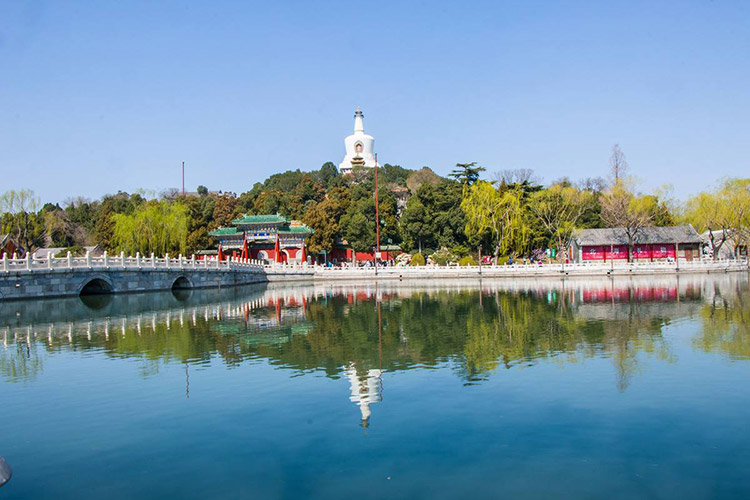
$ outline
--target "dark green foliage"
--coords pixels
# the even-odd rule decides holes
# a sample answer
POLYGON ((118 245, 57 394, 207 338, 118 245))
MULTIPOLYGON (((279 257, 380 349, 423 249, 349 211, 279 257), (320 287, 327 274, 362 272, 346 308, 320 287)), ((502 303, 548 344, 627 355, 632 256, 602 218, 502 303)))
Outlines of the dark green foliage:
POLYGON ((479 180, 480 173, 486 170, 485 167, 477 166, 477 162, 471 162, 469 163, 457 163, 456 168, 448 175, 455 179, 462 187, 467 188, 479 180))
POLYGON ((385 163, 379 173, 380 178, 379 181, 385 184, 393 184, 406 187, 406 181, 411 173, 411 171, 398 165, 392 165, 385 163))
POLYGON ((457 182, 446 179, 436 184, 427 183, 421 185, 416 194, 408 200, 406 208, 401 216, 401 229, 405 245, 409 249, 451 247, 467 243, 467 239, 464 232, 465 222, 464 213, 460 206, 462 196, 461 187, 457 182))

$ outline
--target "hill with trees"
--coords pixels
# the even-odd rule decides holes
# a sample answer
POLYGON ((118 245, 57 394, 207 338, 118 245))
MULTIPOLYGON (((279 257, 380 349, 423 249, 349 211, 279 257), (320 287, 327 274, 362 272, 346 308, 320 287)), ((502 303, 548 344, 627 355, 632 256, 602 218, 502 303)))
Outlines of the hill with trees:
MULTIPOLYGON (((379 169, 379 207, 381 244, 398 244, 406 251, 430 254, 442 248, 458 258, 478 251, 495 256, 529 256, 548 248, 559 248, 560 259, 575 228, 664 226, 682 222, 692 223, 698 231, 713 229, 732 236, 735 244, 750 241, 750 179, 726 179, 715 189, 699 194, 680 204, 663 193, 638 193, 633 179, 627 176, 628 165, 621 150, 615 145, 610 162, 610 179, 590 178, 574 182, 565 178, 543 185, 530 169, 507 170, 493 174, 493 180, 482 179, 485 169, 474 162, 459 163, 448 177, 439 176, 426 166, 416 171, 388 164, 379 169)), ((10 234, 23 248, 100 246, 110 252, 190 254, 215 245, 208 233, 243 214, 279 214, 290 219, 300 220, 315 231, 308 241, 309 253, 331 251, 335 243, 345 240, 357 251, 370 251, 375 243, 374 170, 360 166, 351 175, 341 176, 333 163, 327 162, 315 171, 294 170, 275 174, 243 193, 209 191, 204 185, 184 196, 175 189, 152 198, 140 193, 119 192, 94 201, 73 197, 63 204, 43 204, 28 190, 6 192, 0 198, 0 234, 10 234)))

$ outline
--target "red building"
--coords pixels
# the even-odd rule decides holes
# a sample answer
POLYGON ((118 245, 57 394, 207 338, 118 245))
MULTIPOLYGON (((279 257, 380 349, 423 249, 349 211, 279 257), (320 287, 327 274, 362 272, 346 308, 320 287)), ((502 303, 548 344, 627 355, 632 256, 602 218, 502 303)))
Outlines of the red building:
POLYGON ((625 228, 613 228, 583 229, 575 232, 571 241, 571 257, 577 262, 618 260, 623 261, 656 261, 679 258, 689 260, 700 258, 702 241, 699 235, 691 225, 668 227, 649 227, 641 228, 636 234, 632 243, 632 254, 625 228))
MULTIPOLYGON (((358 262, 375 261, 375 251, 363 252, 354 251, 346 242, 337 242, 331 252, 326 255, 319 256, 318 261, 322 264, 329 262, 333 264, 346 263, 357 261, 358 262)), ((398 255, 402 253, 400 245, 380 245, 380 261, 385 262, 394 260, 398 255)))

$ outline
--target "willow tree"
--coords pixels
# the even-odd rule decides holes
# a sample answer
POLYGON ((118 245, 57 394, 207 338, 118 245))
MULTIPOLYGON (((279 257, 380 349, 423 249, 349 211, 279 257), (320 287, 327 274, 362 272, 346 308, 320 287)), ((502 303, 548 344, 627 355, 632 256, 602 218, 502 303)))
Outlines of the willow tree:
POLYGON ((466 224, 465 231, 468 238, 481 237, 489 233, 492 240, 494 249, 493 254, 496 261, 501 253, 506 253, 513 248, 520 248, 526 245, 529 233, 529 229, 523 216, 522 193, 519 189, 498 190, 491 183, 484 181, 478 181, 467 190, 461 205, 466 217, 466 224))
POLYGON ((10 190, 0 195, 0 234, 10 233, 25 252, 30 252, 43 244, 44 226, 40 223, 37 211, 39 207, 39 198, 30 190, 10 190))
POLYGON ((692 224, 700 232, 708 231, 708 236, 711 246, 713 260, 717 259, 721 249, 730 239, 734 240, 735 245, 746 244, 749 238, 750 224, 750 179, 728 179, 717 189, 700 193, 687 201, 686 220, 692 224))
POLYGON ((726 197, 732 209, 731 226, 735 232, 735 252, 739 252, 739 247, 743 246, 747 249, 750 245, 750 178, 742 179, 727 179, 724 183, 722 190, 722 196, 726 197))
POLYGON ((170 203, 166 201, 152 201, 138 207, 132 214, 112 214, 114 224, 113 239, 116 250, 132 254, 139 252, 145 255, 151 253, 158 255, 163 255, 167 253, 184 253, 186 248, 188 215, 187 207, 181 203, 170 203))
POLYGON ((731 208, 727 202, 715 192, 703 192, 688 200, 687 204, 686 219, 700 232, 707 231, 709 241, 711 247, 713 260, 717 260, 721 249, 727 241, 730 233, 731 208))
POLYGON ((567 258, 567 244, 571 237, 573 232, 582 216, 586 210, 593 195, 586 191, 580 191, 574 187, 557 184, 532 194, 529 205, 529 209, 544 228, 550 237, 556 239, 558 251, 564 252, 564 258, 567 258))

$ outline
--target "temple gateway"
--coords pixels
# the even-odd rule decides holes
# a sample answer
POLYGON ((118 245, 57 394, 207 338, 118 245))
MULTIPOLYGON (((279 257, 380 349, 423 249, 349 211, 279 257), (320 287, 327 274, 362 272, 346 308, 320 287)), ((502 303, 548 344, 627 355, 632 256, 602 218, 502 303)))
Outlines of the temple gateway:
POLYGON ((289 220, 279 214, 274 215, 245 215, 232 221, 232 227, 220 227, 208 234, 219 241, 219 254, 268 262, 297 263, 308 262, 305 247, 305 241, 314 231, 299 221, 289 220))
POLYGON ((351 173, 355 166, 360 166, 374 168, 377 164, 376 155, 374 151, 374 138, 364 133, 363 114, 358 106, 354 116, 355 120, 354 133, 345 138, 345 147, 346 153, 344 159, 339 165, 339 171, 343 174, 351 173))

